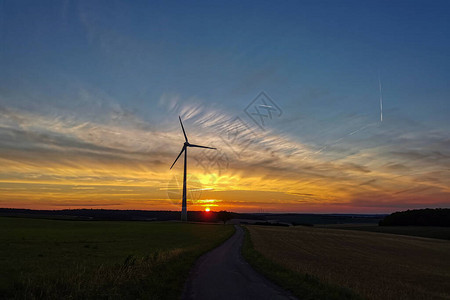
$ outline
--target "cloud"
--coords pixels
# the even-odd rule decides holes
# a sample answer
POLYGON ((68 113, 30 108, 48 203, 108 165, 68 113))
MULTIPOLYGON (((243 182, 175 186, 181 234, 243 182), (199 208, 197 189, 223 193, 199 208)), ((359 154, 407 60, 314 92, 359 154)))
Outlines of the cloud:
MULTIPOLYGON (((406 133, 393 127, 374 127, 328 146, 325 151, 318 152, 321 146, 313 143, 302 143, 298 136, 269 127, 264 131, 259 130, 242 118, 217 107, 212 107, 195 98, 183 99, 180 95, 166 94, 160 98, 159 107, 174 118, 159 125, 151 120, 144 120, 135 113, 126 109, 102 93, 83 90, 79 93, 86 103, 96 103, 89 112, 81 113, 85 108, 79 107, 77 112, 60 110, 32 111, 9 107, 0 107, 0 183, 46 183, 55 185, 88 185, 139 187, 152 186, 152 191, 139 189, 124 193, 96 187, 93 194, 79 194, 84 189, 66 189, 57 195, 61 199, 72 199, 71 192, 83 203, 96 199, 114 199, 118 197, 127 203, 135 199, 163 199, 168 197, 161 187, 167 185, 171 175, 178 171, 181 165, 169 172, 169 167, 184 140, 176 116, 182 115, 190 142, 218 147, 219 151, 194 150, 189 153, 190 159, 189 172, 202 179, 203 188, 219 193, 208 198, 222 200, 220 206, 256 207, 256 202, 263 206, 274 207, 274 203, 280 203, 296 211, 307 207, 318 209, 319 205, 344 209, 349 207, 376 208, 402 207, 407 204, 444 203, 450 194, 448 185, 450 160, 448 134, 444 131, 420 131, 406 133), (221 167, 218 163, 219 153, 223 159, 221 167), (245 199, 253 199, 247 206, 245 199)), ((9 199, 16 199, 11 189, 8 193, 9 199)))
POLYGON ((405 164, 395 163, 389 163, 382 167, 386 170, 389 171, 410 171, 410 168, 404 165, 405 164))

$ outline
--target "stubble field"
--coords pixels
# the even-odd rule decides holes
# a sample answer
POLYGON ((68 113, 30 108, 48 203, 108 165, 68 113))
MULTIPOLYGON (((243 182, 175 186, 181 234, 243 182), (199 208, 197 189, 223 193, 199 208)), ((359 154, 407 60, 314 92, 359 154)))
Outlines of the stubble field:
POLYGON ((435 239, 368 232, 332 229, 300 227, 291 227, 247 226, 255 249, 265 257, 289 270, 303 274, 306 273, 318 278, 322 282, 333 284, 348 288, 366 299, 450 299, 450 241, 435 239))

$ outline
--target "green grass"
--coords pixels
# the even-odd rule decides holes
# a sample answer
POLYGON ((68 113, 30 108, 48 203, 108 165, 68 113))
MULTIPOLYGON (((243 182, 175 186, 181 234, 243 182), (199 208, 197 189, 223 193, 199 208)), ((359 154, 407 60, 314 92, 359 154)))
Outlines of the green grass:
POLYGON ((336 225, 318 226, 318 227, 339 229, 358 230, 363 231, 385 233, 402 235, 415 236, 429 238, 434 238, 439 239, 450 240, 450 227, 421 226, 380 226, 376 225, 354 224, 349 224, 347 225, 336 225))
POLYGON ((138 298, 153 299, 175 299, 180 296, 184 282, 192 265, 201 254, 217 246, 233 234, 234 230, 232 226, 198 224, 131 222, 113 222, 71 221, 13 218, 0 218, 0 295, 5 298, 36 299, 134 299, 138 298))
POLYGON ((363 299, 349 290, 338 286, 324 283, 315 277, 308 274, 296 272, 282 266, 269 259, 264 256, 254 248, 248 229, 244 226, 245 234, 244 243, 242 249, 242 253, 246 260, 251 264, 254 269, 258 271, 277 284, 287 290, 300 299, 308 300, 335 299, 363 299))

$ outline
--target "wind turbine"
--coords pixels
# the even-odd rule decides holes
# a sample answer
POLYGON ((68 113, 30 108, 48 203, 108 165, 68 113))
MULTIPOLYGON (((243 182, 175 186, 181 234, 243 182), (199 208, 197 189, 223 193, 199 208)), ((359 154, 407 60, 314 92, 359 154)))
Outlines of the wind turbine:
POLYGON ((180 116, 179 115, 179 119, 181 126, 185 139, 185 141, 181 151, 170 168, 171 169, 175 164, 183 152, 184 152, 184 167, 183 188, 182 204, 181 221, 184 221, 183 222, 187 221, 187 210, 186 191, 186 186, 187 164, 187 148, 190 147, 194 147, 210 149, 216 149, 217 148, 202 146, 188 143, 188 139, 180 116))

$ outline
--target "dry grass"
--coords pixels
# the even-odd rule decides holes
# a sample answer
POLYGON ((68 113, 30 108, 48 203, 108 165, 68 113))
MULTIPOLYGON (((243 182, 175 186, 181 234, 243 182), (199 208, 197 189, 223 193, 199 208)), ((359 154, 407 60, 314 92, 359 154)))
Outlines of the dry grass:
POLYGON ((450 299, 450 241, 376 233, 331 229, 309 228, 304 227, 288 228, 261 226, 248 226, 255 249, 268 258, 293 271, 310 274, 325 282, 336 284, 349 288, 367 299, 450 299))

